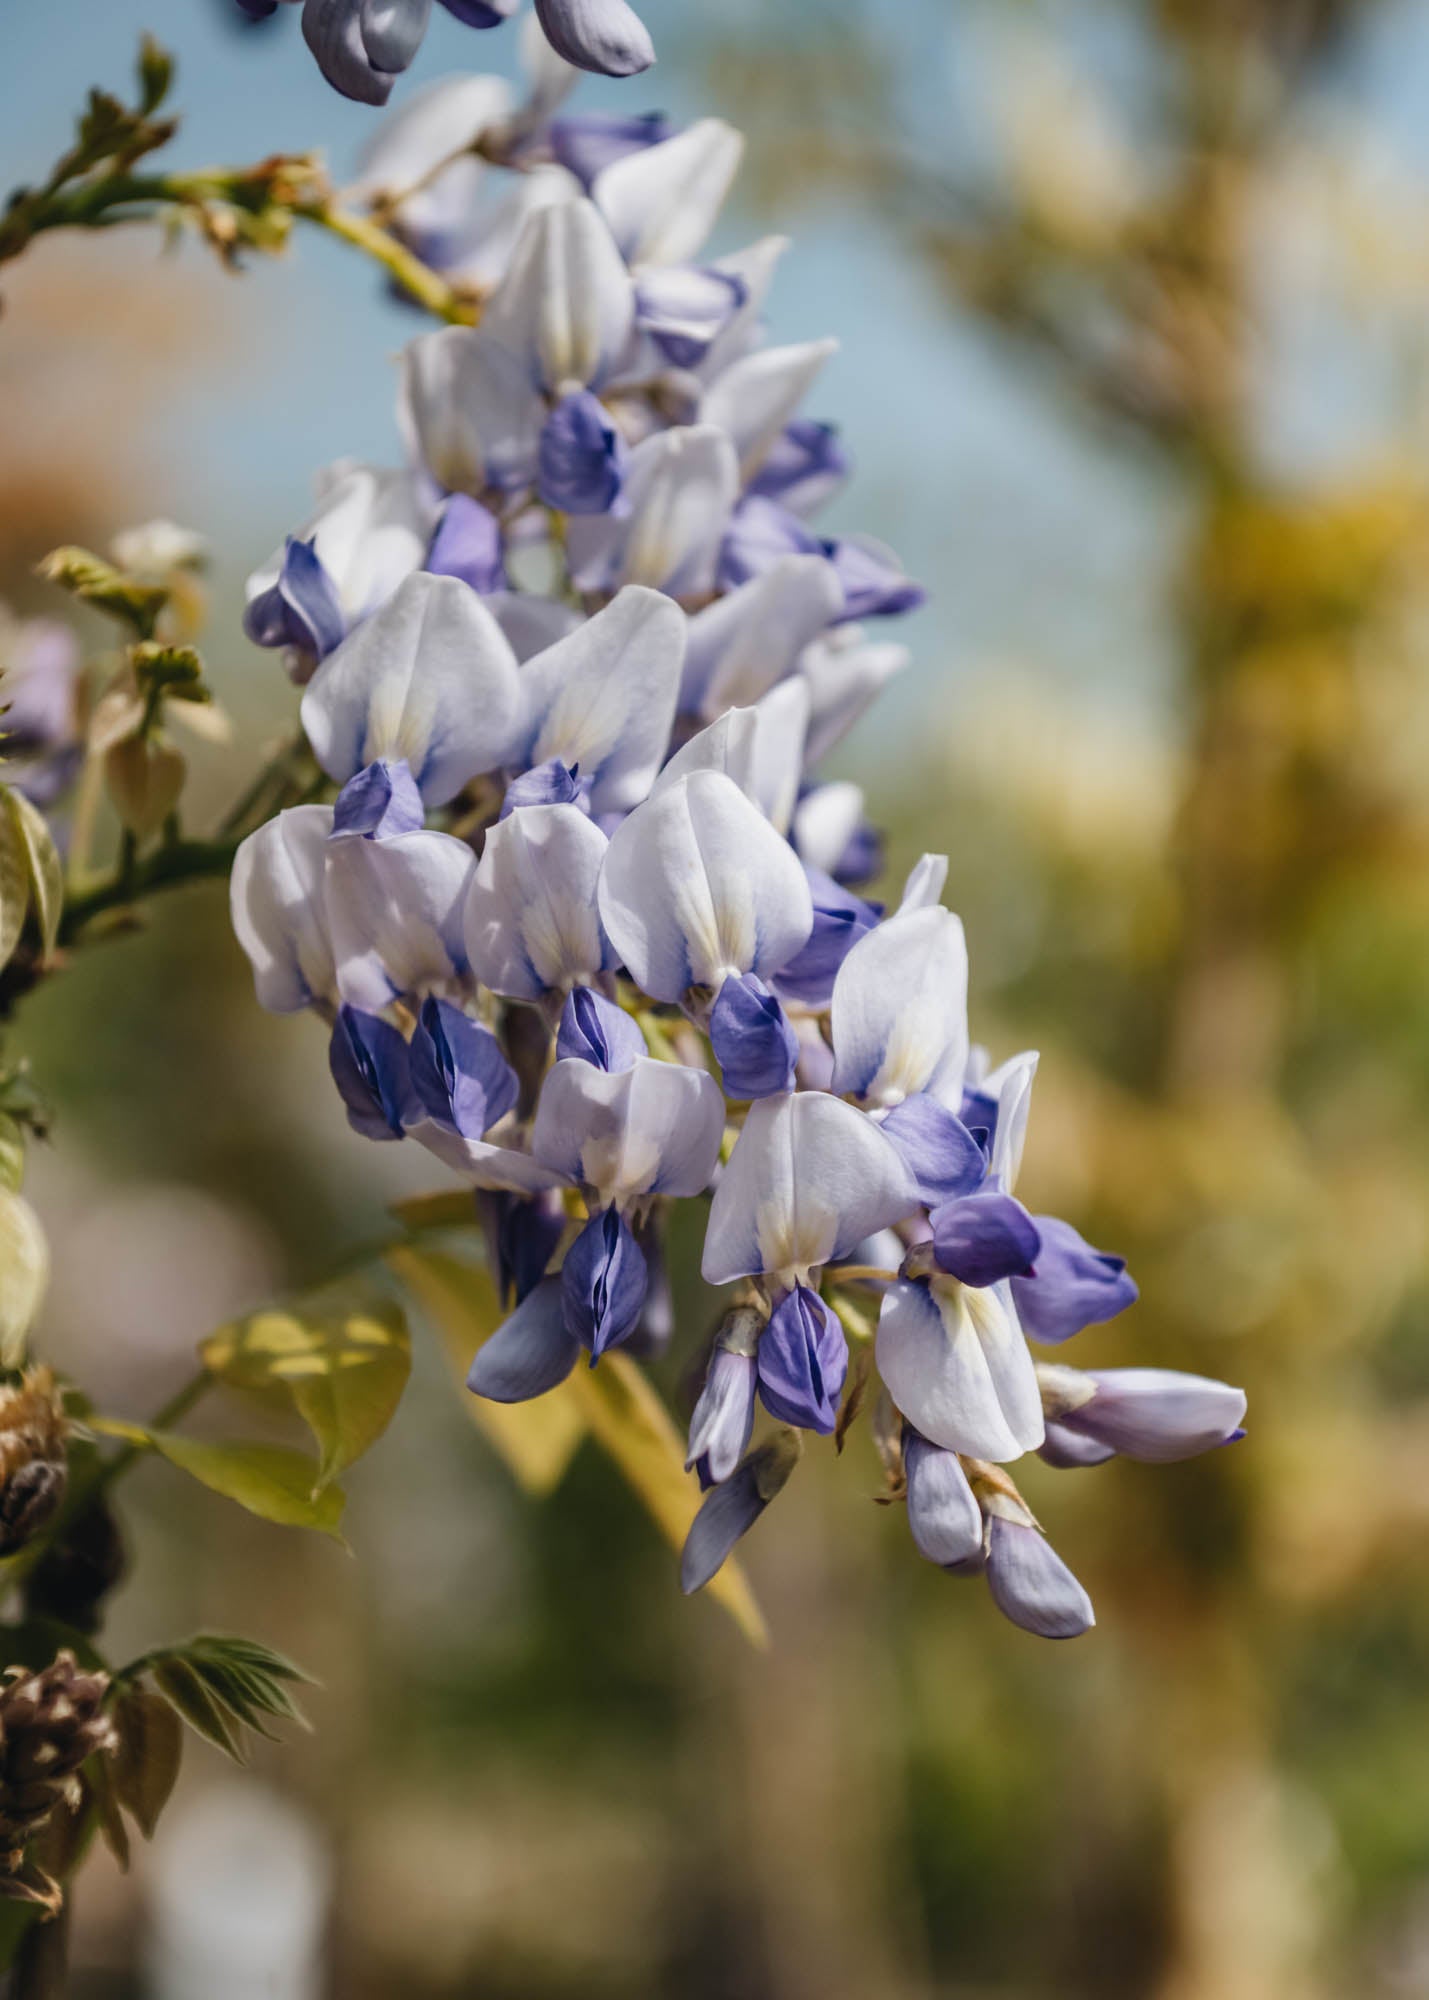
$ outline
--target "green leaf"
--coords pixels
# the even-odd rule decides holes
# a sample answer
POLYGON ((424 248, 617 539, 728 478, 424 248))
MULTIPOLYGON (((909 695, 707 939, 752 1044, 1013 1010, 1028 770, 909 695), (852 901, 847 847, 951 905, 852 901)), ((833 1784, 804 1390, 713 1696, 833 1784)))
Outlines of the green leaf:
POLYGON ((21 1122, 8 1113, 0 1112, 0 1188, 17 1195, 23 1186, 26 1153, 25 1132, 21 1122))
MULTIPOLYGON (((148 1654, 125 1669, 119 1679, 125 1690, 121 1702, 138 1698, 154 1701, 138 1684, 147 1674, 168 1702, 197 1731, 237 1760, 243 1761, 245 1729, 278 1740, 265 1724, 266 1717, 308 1726, 286 1683, 311 1683, 310 1677, 288 1660, 255 1641, 203 1633, 179 1646, 148 1654)), ((154 1819, 174 1779, 171 1774, 153 1810, 154 1819)), ((173 1767, 176 1772, 178 1749, 173 1748, 173 1767)), ((162 1765, 158 1776, 165 1776, 168 1765, 162 1765)))
POLYGON ((410 1343, 405 1320, 398 1306, 363 1287, 331 1287, 288 1309, 267 1309, 219 1330, 201 1345, 204 1366, 233 1387, 261 1392, 278 1389, 289 1397, 314 1436, 319 1452, 315 1496, 381 1437, 399 1403, 410 1372, 410 1343))
POLYGON ((8 810, 0 814, 0 968, 8 963, 20 938, 31 895, 30 873, 24 841, 15 818, 8 810))
POLYGON ((21 1195, 0 1188, 0 1368, 16 1368, 23 1362, 26 1338, 44 1295, 49 1273, 49 1253, 43 1230, 32 1208, 21 1195))
POLYGON ((64 896, 63 867, 53 838, 45 819, 23 794, 6 786, 4 790, 4 802, 24 857, 29 885, 29 903, 36 913, 46 957, 53 952, 58 932, 64 896))
POLYGON ((337 1537, 345 1498, 339 1489, 329 1485, 317 1490, 317 1463, 299 1451, 263 1443, 212 1443, 96 1416, 89 1420, 90 1429, 151 1448, 202 1484, 262 1518, 281 1525, 309 1528, 337 1537))
POLYGON ((515 1405, 500 1405, 466 1393, 465 1381, 475 1354, 504 1319, 494 1284, 486 1269, 441 1252, 412 1245, 396 1245, 386 1253, 385 1263, 412 1293, 438 1336, 470 1418, 496 1448, 522 1487, 534 1496, 545 1495, 559 1484, 587 1428, 579 1389, 569 1381, 534 1401, 515 1405))
POLYGON ((182 1732, 176 1710, 160 1695, 138 1686, 120 1693, 112 1714, 120 1739, 111 1766, 112 1788, 117 1799, 132 1816, 146 1840, 151 1838, 178 1776, 182 1755, 182 1732))
POLYGON ((242 1739, 227 1711, 213 1699, 202 1679, 182 1656, 162 1658, 152 1671, 155 1684, 177 1712, 196 1732, 215 1745, 236 1762, 246 1761, 242 1739))
MULTIPOLYGON (((556 1486, 581 1438, 589 1432, 612 1459, 674 1549, 681 1549, 701 1499, 697 1478, 684 1470, 684 1444, 664 1407, 635 1363, 623 1355, 607 1353, 594 1370, 579 1364, 563 1384, 532 1402, 508 1407, 465 1394, 466 1407, 529 1491, 540 1494, 556 1486)), ((410 1289, 441 1336, 458 1379, 463 1384, 473 1356, 504 1318, 486 1269, 415 1245, 396 1245, 386 1253, 386 1263, 410 1289)), ((708 1587, 755 1646, 768 1643, 764 1621, 738 1563, 730 1559, 708 1587)))

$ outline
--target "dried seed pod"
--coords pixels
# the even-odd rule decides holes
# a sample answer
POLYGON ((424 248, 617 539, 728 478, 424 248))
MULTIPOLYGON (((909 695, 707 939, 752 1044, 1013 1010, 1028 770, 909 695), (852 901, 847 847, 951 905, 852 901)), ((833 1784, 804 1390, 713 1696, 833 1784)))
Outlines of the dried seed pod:
POLYGON ((0 1390, 0 1557, 11 1556, 27 1544, 54 1515, 66 1489, 68 1424, 51 1370, 40 1367, 27 1370, 18 1385, 0 1390))

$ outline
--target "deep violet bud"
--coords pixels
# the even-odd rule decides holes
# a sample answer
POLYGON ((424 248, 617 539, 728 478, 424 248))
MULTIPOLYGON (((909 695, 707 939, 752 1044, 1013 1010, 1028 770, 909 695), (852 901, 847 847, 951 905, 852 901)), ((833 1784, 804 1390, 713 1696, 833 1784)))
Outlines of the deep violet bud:
POLYGON ((976 1136, 952 1113, 927 1092, 917 1092, 896 1105, 882 1122, 882 1129, 914 1176, 920 1200, 934 1210, 960 1196, 971 1195, 983 1183, 987 1168, 986 1155, 976 1136))
POLYGON ((513 1313, 478 1351, 467 1378, 468 1389, 496 1403, 517 1403, 540 1395, 567 1379, 582 1349, 567 1327, 563 1308, 561 1279, 557 1276, 539 1282, 513 1313))
POLYGON ((828 1004, 835 978, 845 956, 859 938, 875 927, 882 915, 882 907, 858 897, 821 870, 806 865, 814 908, 814 923, 808 942, 778 974, 777 986, 782 998, 819 1010, 828 1004))
POLYGON ((588 194, 597 175, 616 160, 659 143, 672 136, 674 129, 667 115, 657 111, 635 114, 592 112, 565 114, 551 122, 548 137, 553 157, 580 181, 588 194))
POLYGON ((560 758, 551 758, 514 778, 507 788, 498 818, 503 820, 520 807, 573 803, 588 814, 590 783, 580 775, 579 765, 566 765, 560 758))
POLYGON ((320 659, 336 648, 345 636, 346 626, 335 585, 317 554, 315 543, 289 536, 276 583, 248 602, 243 615, 244 631, 253 643, 268 648, 289 646, 320 659))
POLYGON ((503 1305, 519 1304, 540 1282, 564 1232, 565 1213, 559 1190, 552 1189, 528 1196, 507 1192, 479 1191, 476 1198, 491 1261, 497 1271, 499 1290, 503 1305))
POLYGON ((990 1522, 987 1569, 990 1591, 1000 1611, 1013 1623, 1037 1635, 1052 1639, 1077 1637, 1095 1624, 1095 1615, 1087 1592, 1037 1529, 994 1513, 990 1522))
POLYGON ((746 974, 725 978, 711 1011, 709 1029, 711 1044, 722 1073, 725 1090, 731 1097, 752 1100, 790 1088, 799 1051, 797 1039, 776 998, 757 976, 746 974))
POLYGON ((708 1490, 689 1532, 681 1559, 681 1588, 687 1596, 703 1587, 717 1573, 740 1538, 753 1526, 773 1498, 782 1490, 803 1450, 797 1432, 784 1429, 745 1457, 730 1478, 708 1490))
POLYGON ((465 493, 454 493, 446 500, 431 541, 424 567, 429 573, 456 577, 484 595, 507 588, 501 527, 495 516, 481 503, 465 493))
POLYGON ((1014 1197, 993 1190, 961 1196, 936 1208, 930 1216, 935 1258, 940 1269, 970 1286, 981 1288, 1031 1271, 1041 1245, 1038 1229, 1025 1208, 1014 1197))
POLYGON ((763 461, 747 488, 750 494, 776 501, 800 516, 810 514, 843 483, 851 467, 834 426, 807 419, 797 419, 788 424, 763 461))
POLYGON ((1034 1275, 1013 1278, 1012 1288, 1022 1329, 1032 1338, 1048 1344, 1064 1341, 1091 1324, 1107 1321, 1135 1301, 1139 1293, 1121 1258, 1094 1250, 1069 1224, 1055 1217, 1033 1217, 1041 1240, 1034 1275))
POLYGON ((691 1417, 686 1468, 695 1467, 704 1489, 731 1476, 747 1448, 752 1431, 756 1382, 755 1354, 762 1325, 761 1315, 746 1306, 730 1311, 716 1335, 703 1388, 691 1417))
POLYGON ((628 1222, 612 1207, 593 1215, 568 1250, 561 1272, 562 1299, 568 1329, 590 1350, 592 1361, 628 1337, 638 1321, 648 1282, 647 1264, 628 1222))
POLYGON ((516 1074, 504 1057, 495 1036, 451 1003, 433 996, 425 999, 409 1049, 413 1091, 427 1116, 467 1138, 479 1138, 517 1105, 518 1089, 516 1074))
POLYGON ((916 1547, 927 1560, 944 1567, 980 1566, 983 1552, 984 1525, 982 1512, 957 1455, 932 1444, 907 1424, 903 1433, 903 1455, 907 1486, 907 1504, 910 1529, 916 1547))
POLYGON ((599 515, 613 510, 623 483, 626 454, 625 443, 597 397, 585 388, 563 396, 542 426, 538 451, 538 485, 541 498, 552 507, 570 514, 599 515))
POLYGON ((628 1070, 647 1053, 644 1038, 634 1020, 623 1009, 585 987, 575 987, 566 1000, 558 1027, 556 1048, 557 1058, 578 1057, 607 1072, 628 1070))
POLYGON ((413 1099, 408 1046, 399 1031, 379 1017, 345 1005, 338 1012, 330 1044, 329 1057, 331 1073, 346 1106, 350 1125, 364 1136, 379 1140, 402 1138, 406 1124, 413 1122, 417 1108, 413 1099))
POLYGON ((837 1318, 812 1289, 799 1283, 778 1303, 760 1339, 756 1359, 760 1397, 769 1413, 780 1421, 828 1435, 837 1422, 839 1399, 848 1370, 847 1342, 837 1318))
POLYGON ((383 839, 415 831, 424 826, 425 813, 420 794, 407 762, 379 760, 367 766, 344 785, 334 806, 333 834, 357 834, 368 838, 383 839))

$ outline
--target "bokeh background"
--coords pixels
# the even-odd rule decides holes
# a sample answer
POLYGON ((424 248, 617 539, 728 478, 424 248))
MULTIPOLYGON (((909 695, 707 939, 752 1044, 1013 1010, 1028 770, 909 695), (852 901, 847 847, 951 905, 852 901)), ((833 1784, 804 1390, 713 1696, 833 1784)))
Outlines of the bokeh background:
MULTIPOLYGON (((917 660, 842 755, 889 831, 892 874, 924 847, 945 848, 973 950, 975 1031, 997 1050, 1043 1049, 1024 1193, 1132 1259, 1143 1303, 1071 1358, 1186 1366, 1246 1384, 1249 1442, 1189 1466, 1028 1474, 1027 1494, 1098 1604, 1099 1629, 1068 1648, 1036 1643, 914 1555, 865 1437, 810 1458, 747 1549, 774 1646, 756 1656, 714 1605, 680 1600, 671 1557, 607 1464, 587 1447, 553 1497, 532 1504, 475 1430, 427 1338, 398 1422, 349 1481, 352 1554, 248 1520, 160 1466, 126 1488, 127 1535, 143 1561, 116 1610, 116 1657, 203 1626, 254 1631, 319 1673, 314 1733, 235 1777, 196 1743, 161 1839, 127 1880, 96 1859, 77 1897, 74 1994, 181 2000, 605 2000, 1412 2000, 1429 1992, 1429 13, 1422 0, 744 0, 715 9, 649 0, 658 70, 584 100, 734 118, 751 148, 721 247, 773 227, 795 233, 772 306, 778 337, 841 336, 813 410, 840 421, 860 472, 834 517, 894 543, 931 598, 908 632, 917 660)), ((58 1112, 28 1185, 59 1254, 39 1345, 116 1413, 143 1415, 186 1375, 201 1335, 385 1232, 385 1203, 432 1177, 346 1132, 316 1027, 259 1015, 217 891, 176 892, 140 933, 81 955, 11 1029, 58 1112)), ((241 578, 302 514, 312 468, 341 454, 394 459, 392 353, 417 325, 342 246, 315 240, 237 280, 140 232, 38 244, 4 275, 0 362, 0 588, 23 610, 52 609, 28 572, 45 550, 165 513, 203 532, 213 548, 208 658, 238 737, 198 756, 200 795, 220 804, 291 715, 292 693, 237 629, 241 578)), ((7 17, 0 181, 47 166, 90 83, 122 84, 145 26, 178 54, 182 165, 323 145, 340 178, 374 118, 321 84, 288 17, 246 33, 221 0, 71 0, 7 17)), ((440 17, 412 79, 515 62, 514 35, 475 36, 440 17)), ((671 1394, 707 1307, 686 1285, 671 1394)))

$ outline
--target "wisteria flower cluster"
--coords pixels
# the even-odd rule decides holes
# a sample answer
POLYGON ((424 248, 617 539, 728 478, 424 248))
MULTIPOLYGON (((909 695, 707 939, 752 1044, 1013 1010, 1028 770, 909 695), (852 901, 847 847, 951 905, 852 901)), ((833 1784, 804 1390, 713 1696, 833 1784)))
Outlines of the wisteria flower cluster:
MULTIPOLYGON (((274 17, 280 4, 301 5, 303 37, 328 82, 343 95, 367 104, 385 105, 396 79, 409 68, 421 47, 432 13, 433 0, 233 0, 240 12, 254 22, 274 17)), ((647 30, 626 0, 534 0, 540 30, 556 55, 579 69, 621 78, 642 72, 656 60, 647 30)), ((515 12, 518 0, 439 0, 439 4, 460 23, 479 30, 499 26, 515 12)))
POLYGON ((1030 1452, 1060 1467, 1186 1457, 1237 1436, 1245 1398, 1227 1385, 1153 1369, 1080 1370, 1035 1359, 1136 1298, 1123 1264, 1015 1196, 1037 1056, 991 1063, 969 1040, 965 933, 943 901, 947 859, 925 854, 889 909, 864 893, 881 862, 857 786, 824 776, 825 761, 907 656, 878 630, 922 595, 881 545, 813 524, 848 471, 836 431, 801 410, 834 343, 768 344, 761 313, 783 240, 712 258, 703 249, 740 158, 739 134, 713 118, 674 132, 659 118, 563 116, 547 64, 523 106, 490 78, 460 79, 414 100, 370 151, 364 186, 430 261, 461 276, 481 319, 415 337, 401 360, 399 469, 344 462, 323 475, 315 514, 250 581, 246 627, 302 685, 301 723, 336 800, 286 809, 244 841, 232 875, 232 915, 266 1008, 315 1011, 331 1026, 330 1070, 355 1130, 374 1140, 412 1139, 475 1187, 510 1316, 476 1356, 470 1389, 503 1403, 539 1396, 617 1347, 649 1352, 670 1334, 661 1251, 673 1203, 707 1200, 702 1276, 730 1293, 689 1428, 689 1461, 707 1492, 683 1552, 684 1587, 705 1584, 787 1479, 804 1432, 826 1437, 853 1418, 849 1340, 871 1333, 884 1394, 870 1398, 919 1552, 953 1574, 981 1573, 1008 1618, 1047 1637, 1071 1637, 1094 1622, 1088 1596, 1048 1543, 1004 1468, 1030 1452), (755 1442, 758 1408, 778 1427, 755 1442))

